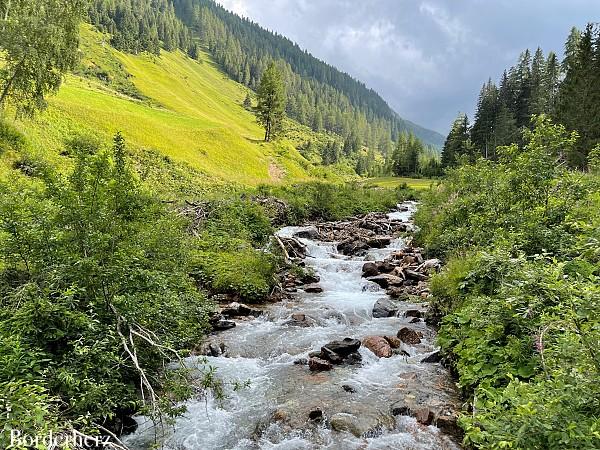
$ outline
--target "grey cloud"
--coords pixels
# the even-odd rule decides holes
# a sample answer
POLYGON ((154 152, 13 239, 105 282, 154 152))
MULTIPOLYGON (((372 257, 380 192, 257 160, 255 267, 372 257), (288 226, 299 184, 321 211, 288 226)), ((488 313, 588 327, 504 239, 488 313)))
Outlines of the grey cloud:
POLYGON ((471 117, 480 85, 489 77, 497 78, 506 67, 513 65, 522 49, 541 47, 546 51, 553 50, 562 54, 563 43, 572 26, 584 27, 587 22, 600 20, 600 1, 596 0, 418 0, 220 0, 224 6, 292 39, 316 56, 351 74, 379 92, 401 116, 427 127, 445 133, 458 112, 467 112, 471 117))

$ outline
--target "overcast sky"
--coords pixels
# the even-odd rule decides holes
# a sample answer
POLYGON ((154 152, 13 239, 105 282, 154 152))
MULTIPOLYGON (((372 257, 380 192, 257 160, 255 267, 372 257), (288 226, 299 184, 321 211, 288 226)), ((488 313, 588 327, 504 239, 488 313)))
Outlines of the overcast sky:
POLYGON ((584 27, 586 22, 600 22, 600 0, 219 0, 225 7, 293 40, 317 57, 356 77, 379 92, 402 117, 445 134, 458 113, 465 112, 471 117, 480 86, 489 77, 498 78, 503 70, 514 64, 522 49, 542 47, 545 52, 553 50, 561 55, 565 39, 572 26, 584 27))

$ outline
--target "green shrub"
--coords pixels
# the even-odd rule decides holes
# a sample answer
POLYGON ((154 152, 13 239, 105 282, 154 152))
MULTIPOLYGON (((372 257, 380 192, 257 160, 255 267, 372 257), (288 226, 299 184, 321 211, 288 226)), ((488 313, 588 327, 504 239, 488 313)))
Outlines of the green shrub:
MULTIPOLYGON (((74 169, 65 176, 46 167, 35 179, 15 175, 0 184, 0 343, 0 383, 15 382, 7 387, 14 396, 29 395, 32 401, 22 403, 35 418, 48 413, 65 428, 74 423, 84 429, 93 421, 110 428, 117 424, 120 417, 141 409, 139 370, 129 353, 134 346, 139 367, 144 370, 154 390, 164 395, 149 412, 168 415, 180 412, 175 403, 178 397, 170 395, 163 365, 175 356, 166 347, 185 350, 197 344, 205 331, 211 306, 189 273, 194 241, 187 233, 188 224, 142 187, 128 167, 122 138, 117 135, 113 151, 96 148, 79 138, 74 169), (43 409, 48 402, 45 396, 59 399, 55 407, 43 409)), ((0 430, 10 426, 9 418, 0 416, 0 430)))
POLYGON ((241 300, 251 303, 257 303, 265 300, 273 288, 275 283, 276 262, 273 256, 262 251, 249 248, 241 248, 233 252, 201 252, 196 259, 197 266, 195 272, 208 289, 214 293, 221 294, 239 294, 241 300))
POLYGON ((26 140, 23 134, 19 131, 13 126, 7 122, 0 119, 0 154, 7 151, 11 151, 20 152, 26 148, 26 140))
POLYGON ((541 117, 534 120, 535 130, 525 132, 525 146, 504 148, 500 162, 482 161, 453 170, 441 186, 424 195, 416 219, 419 230, 417 237, 428 253, 449 259, 446 268, 431 280, 433 316, 440 321, 438 343, 457 375, 468 407, 459 422, 465 431, 465 444, 479 448, 552 449, 575 448, 600 448, 600 352, 600 234, 600 177, 568 171, 556 161, 573 145, 575 136, 541 117))

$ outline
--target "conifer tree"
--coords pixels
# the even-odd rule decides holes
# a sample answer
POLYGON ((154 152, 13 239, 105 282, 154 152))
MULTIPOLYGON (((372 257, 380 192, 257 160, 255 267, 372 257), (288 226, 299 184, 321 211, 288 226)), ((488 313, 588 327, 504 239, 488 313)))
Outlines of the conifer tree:
POLYGON ((461 157, 462 156, 468 154, 471 150, 469 134, 469 128, 468 117, 464 114, 460 114, 455 120, 451 130, 446 140, 442 151, 441 160, 442 167, 447 168, 456 166, 461 157))
POLYGON ((256 116, 259 122, 265 129, 265 141, 270 141, 282 132, 285 113, 286 100, 285 93, 285 87, 283 81, 281 72, 273 61, 271 62, 261 78, 257 93, 258 103, 255 109, 256 116))

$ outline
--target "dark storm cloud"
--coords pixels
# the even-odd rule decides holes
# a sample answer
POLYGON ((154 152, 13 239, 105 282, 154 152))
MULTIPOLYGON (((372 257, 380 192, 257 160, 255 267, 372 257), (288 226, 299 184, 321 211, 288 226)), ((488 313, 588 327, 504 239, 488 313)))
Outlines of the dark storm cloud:
POLYGON ((445 133, 458 112, 472 113, 479 88, 488 77, 498 78, 503 70, 514 63, 522 49, 540 47, 562 54, 563 43, 572 26, 584 27, 587 22, 600 21, 600 0, 268 0, 220 0, 224 6, 292 39, 318 57, 351 74, 379 92, 400 115, 422 125, 445 133))

